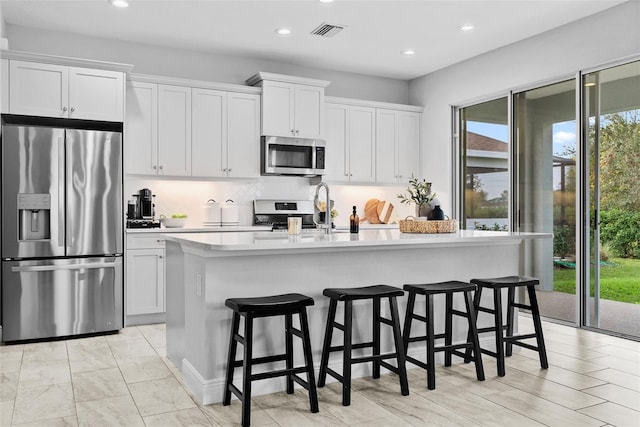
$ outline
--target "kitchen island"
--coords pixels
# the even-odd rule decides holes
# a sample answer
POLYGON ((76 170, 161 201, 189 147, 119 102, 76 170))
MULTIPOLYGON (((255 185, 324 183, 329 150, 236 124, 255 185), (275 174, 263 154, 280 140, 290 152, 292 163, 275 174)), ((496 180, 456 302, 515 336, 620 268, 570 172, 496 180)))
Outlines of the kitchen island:
MULTIPOLYGON (((341 232, 329 235, 313 232, 290 237, 286 232, 193 233, 166 234, 167 248, 167 356, 180 368, 186 383, 197 398, 205 404, 220 402, 223 395, 224 377, 232 313, 223 303, 230 297, 251 297, 298 292, 314 298, 316 304, 308 309, 314 364, 319 365, 329 300, 322 295, 322 289, 330 287, 355 287, 376 284, 385 284, 400 287, 407 283, 420 283, 522 274, 523 241, 553 237, 547 233, 518 233, 465 230, 448 234, 405 234, 396 229, 375 230, 363 230, 357 235, 341 232)), ((254 355, 275 354, 284 350, 284 320, 279 318, 262 319, 254 325, 254 355)), ((354 341, 365 341, 371 338, 371 309, 369 305, 354 304, 354 341)), ((252 394, 268 393, 284 389, 284 379, 255 382, 252 394)), ((444 327, 443 305, 436 299, 436 331, 444 327)), ((454 321, 454 341, 466 338, 466 325, 454 321)), ((391 348, 391 330, 382 329, 383 351, 391 348)), ((425 346, 417 345, 408 349, 414 357, 424 360, 425 346)), ((369 374, 368 363, 354 368, 353 377, 369 374)), ((341 373, 341 358, 330 359, 330 366, 341 373)), ((297 363, 302 363, 301 344, 294 341, 297 363)), ((404 313, 405 300, 399 301, 401 317, 404 313)), ((416 311, 424 310, 424 301, 418 301, 416 311)), ((382 302, 383 315, 388 316, 388 305, 382 302)), ((485 326, 488 319, 480 316, 479 326, 485 326)), ((454 303, 459 309, 464 305, 460 299, 454 303)))

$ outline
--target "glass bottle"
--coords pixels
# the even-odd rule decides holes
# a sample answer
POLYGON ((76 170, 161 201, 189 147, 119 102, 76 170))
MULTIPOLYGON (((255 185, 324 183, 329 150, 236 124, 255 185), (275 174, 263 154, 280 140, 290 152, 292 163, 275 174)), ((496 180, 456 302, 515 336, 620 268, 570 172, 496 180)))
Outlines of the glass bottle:
POLYGON ((350 217, 350 233, 358 233, 359 231, 359 217, 357 213, 356 212, 356 206, 353 206, 353 211, 350 217))

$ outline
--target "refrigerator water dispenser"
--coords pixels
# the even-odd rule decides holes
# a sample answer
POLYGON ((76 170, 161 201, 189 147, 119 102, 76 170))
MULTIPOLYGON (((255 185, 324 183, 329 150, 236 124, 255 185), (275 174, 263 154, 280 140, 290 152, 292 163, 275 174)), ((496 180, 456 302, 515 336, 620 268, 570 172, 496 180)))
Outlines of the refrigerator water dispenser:
POLYGON ((51 194, 37 194, 19 193, 17 206, 19 215, 19 234, 18 238, 20 241, 37 240, 47 240, 51 238, 50 231, 50 220, 51 198, 51 194))

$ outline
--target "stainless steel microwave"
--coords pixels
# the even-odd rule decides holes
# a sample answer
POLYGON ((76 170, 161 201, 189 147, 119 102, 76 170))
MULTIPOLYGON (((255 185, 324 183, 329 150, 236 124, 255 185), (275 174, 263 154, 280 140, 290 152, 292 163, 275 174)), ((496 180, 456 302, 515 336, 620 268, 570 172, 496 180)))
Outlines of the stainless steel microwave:
POLYGON ((261 171, 262 175, 281 175, 314 176, 323 175, 325 170, 325 156, 326 144, 324 140, 297 138, 266 136, 261 136, 261 171))

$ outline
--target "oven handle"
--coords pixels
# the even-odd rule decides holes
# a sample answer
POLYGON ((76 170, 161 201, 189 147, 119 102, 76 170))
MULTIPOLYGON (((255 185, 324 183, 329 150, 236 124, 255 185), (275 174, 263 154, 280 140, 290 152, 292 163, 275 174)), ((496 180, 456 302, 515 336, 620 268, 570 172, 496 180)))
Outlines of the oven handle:
POLYGON ((46 271, 67 270, 95 269, 100 268, 112 268, 117 265, 113 263, 93 263, 91 264, 84 264, 62 265, 52 265, 34 266, 12 267, 11 270, 13 272, 42 272, 46 271))

